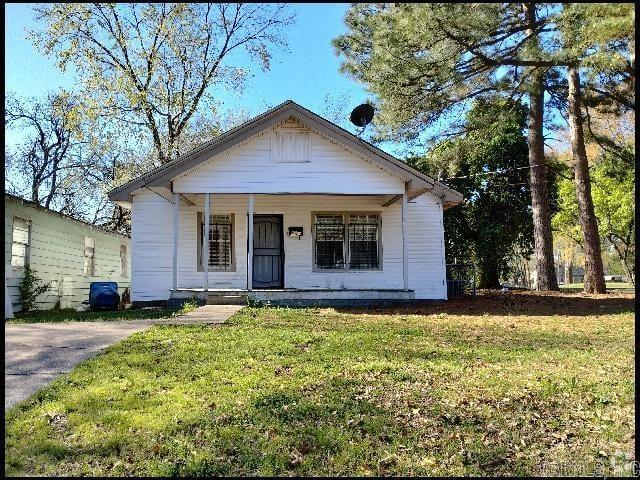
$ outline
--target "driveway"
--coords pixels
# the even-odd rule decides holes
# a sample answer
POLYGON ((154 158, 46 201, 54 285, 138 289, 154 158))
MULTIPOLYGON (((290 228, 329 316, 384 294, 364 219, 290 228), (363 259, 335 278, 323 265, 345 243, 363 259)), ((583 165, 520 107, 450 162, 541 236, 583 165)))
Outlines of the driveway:
POLYGON ((17 403, 29 397, 61 374, 71 371, 76 364, 91 357, 135 332, 144 330, 154 324, 213 324, 222 323, 242 307, 233 305, 209 305, 200 308, 184 316, 173 319, 161 319, 126 321, 46 323, 22 324, 5 324, 5 411, 17 403))

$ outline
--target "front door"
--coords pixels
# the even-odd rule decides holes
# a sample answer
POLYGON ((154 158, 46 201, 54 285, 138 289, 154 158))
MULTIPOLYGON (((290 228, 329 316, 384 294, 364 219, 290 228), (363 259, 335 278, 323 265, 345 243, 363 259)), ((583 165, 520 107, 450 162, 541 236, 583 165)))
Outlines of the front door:
POLYGON ((284 284, 283 280, 284 272, 283 229, 283 222, 282 215, 253 215, 253 277, 252 282, 253 288, 282 288, 284 284))

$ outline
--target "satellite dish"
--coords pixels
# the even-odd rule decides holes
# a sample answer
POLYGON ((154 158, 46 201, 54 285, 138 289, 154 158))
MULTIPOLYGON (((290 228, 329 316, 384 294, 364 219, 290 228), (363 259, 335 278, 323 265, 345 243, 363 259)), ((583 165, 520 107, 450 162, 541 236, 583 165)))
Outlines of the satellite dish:
POLYGON ((354 108, 350 116, 350 121, 355 125, 363 128, 367 126, 372 120, 374 115, 374 110, 373 106, 367 103, 364 103, 354 108))

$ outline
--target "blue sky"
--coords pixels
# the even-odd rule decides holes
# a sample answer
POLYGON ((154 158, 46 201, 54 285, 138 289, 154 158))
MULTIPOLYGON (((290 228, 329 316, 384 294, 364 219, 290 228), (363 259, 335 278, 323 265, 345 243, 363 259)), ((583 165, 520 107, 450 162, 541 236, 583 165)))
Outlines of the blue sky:
MULTIPOLYGON (((296 22, 287 29, 288 51, 276 50, 269 72, 263 72, 256 66, 253 77, 248 79, 242 94, 226 93, 221 97, 223 113, 241 109, 254 116, 286 100, 291 99, 325 117, 325 96, 329 94, 331 102, 339 105, 344 112, 345 122, 340 124, 355 132, 346 119, 352 108, 372 97, 363 86, 339 72, 340 60, 334 53, 331 40, 346 31, 344 16, 350 4, 315 3, 311 4, 289 4, 290 11, 296 14, 296 22)), ((71 67, 65 72, 60 71, 52 58, 47 58, 35 49, 31 41, 26 39, 26 31, 37 26, 32 9, 33 4, 7 4, 5 12, 5 92, 14 92, 22 96, 43 96, 48 91, 62 87, 73 90, 76 77, 71 67)), ((406 146, 387 142, 378 146, 391 153, 401 157, 406 146)), ((7 132, 6 142, 11 145, 18 139, 15 132, 7 132)))
MULTIPOLYGON (((241 95, 229 93, 222 99, 224 107, 229 110, 246 109, 253 117, 270 107, 291 99, 317 113, 323 114, 325 94, 330 94, 332 99, 347 98, 349 104, 345 109, 347 115, 352 108, 371 97, 362 86, 339 72, 340 60, 334 53, 331 40, 346 30, 343 18, 350 4, 289 4, 289 10, 297 15, 295 23, 287 29, 288 51, 276 51, 269 72, 263 72, 258 68, 254 68, 254 76, 249 79, 241 95)), ((56 66, 54 60, 39 53, 30 41, 25 38, 27 29, 36 27, 32 8, 33 4, 7 4, 5 15, 5 66, 6 78, 5 91, 17 93, 22 96, 39 96, 58 87, 73 89, 75 78, 74 71, 61 72, 56 66)))

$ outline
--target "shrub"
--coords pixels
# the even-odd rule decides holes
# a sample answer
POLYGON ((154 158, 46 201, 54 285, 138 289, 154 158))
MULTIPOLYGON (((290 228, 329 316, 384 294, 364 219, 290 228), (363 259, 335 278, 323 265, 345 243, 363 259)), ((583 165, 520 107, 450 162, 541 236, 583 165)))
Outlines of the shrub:
POLYGON ((19 285, 19 294, 23 312, 27 312, 34 309, 37 297, 51 289, 51 282, 45 283, 37 277, 36 272, 29 265, 25 265, 24 270, 24 275, 19 285))

